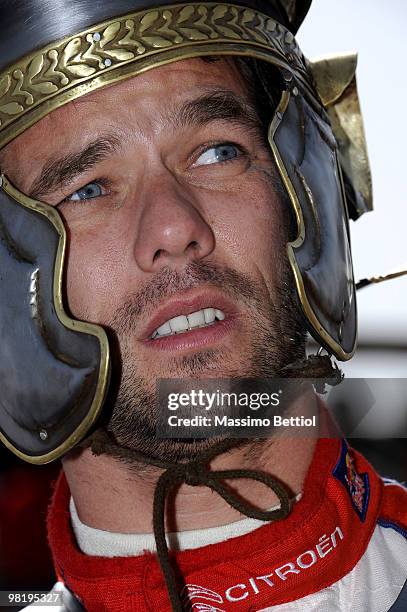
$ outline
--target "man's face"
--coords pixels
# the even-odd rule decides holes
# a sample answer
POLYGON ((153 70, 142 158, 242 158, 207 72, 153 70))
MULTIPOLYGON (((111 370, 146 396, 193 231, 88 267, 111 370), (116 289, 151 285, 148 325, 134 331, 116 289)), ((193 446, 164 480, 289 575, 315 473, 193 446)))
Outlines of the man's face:
POLYGON ((69 240, 66 280, 68 308, 74 317, 103 325, 116 337, 122 374, 118 400, 113 410, 110 426, 120 443, 145 450, 141 439, 154 437, 153 398, 157 378, 269 376, 299 355, 300 339, 298 317, 291 300, 291 277, 286 264, 285 247, 288 237, 288 210, 276 187, 277 181, 270 154, 245 83, 232 60, 209 62, 196 59, 176 62, 90 94, 55 111, 12 142, 2 154, 2 169, 19 189, 57 208, 66 222, 69 240))

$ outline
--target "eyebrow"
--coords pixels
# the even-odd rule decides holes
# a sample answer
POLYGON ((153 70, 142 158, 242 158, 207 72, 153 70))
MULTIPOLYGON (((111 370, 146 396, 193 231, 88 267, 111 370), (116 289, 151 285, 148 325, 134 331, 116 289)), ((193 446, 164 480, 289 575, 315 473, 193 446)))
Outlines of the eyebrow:
POLYGON ((248 102, 228 89, 218 90, 211 92, 205 93, 198 97, 185 103, 178 109, 171 113, 170 120, 174 127, 179 128, 194 126, 198 127, 203 126, 217 120, 225 120, 238 125, 245 127, 246 129, 259 131, 261 123, 259 117, 253 104, 248 102))
POLYGON ((30 197, 37 199, 57 188, 70 183, 79 175, 91 169, 97 164, 118 151, 121 147, 121 143, 119 138, 113 134, 109 134, 100 137, 90 143, 81 151, 70 153, 61 157, 55 158, 51 158, 44 166, 40 174, 35 180, 30 190, 30 197))

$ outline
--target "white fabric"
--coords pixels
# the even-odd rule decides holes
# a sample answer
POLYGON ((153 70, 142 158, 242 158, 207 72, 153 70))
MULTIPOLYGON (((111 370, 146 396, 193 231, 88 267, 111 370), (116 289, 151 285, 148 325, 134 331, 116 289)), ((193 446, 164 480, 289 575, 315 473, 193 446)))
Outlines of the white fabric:
MULTIPOLYGON (((70 502, 70 513, 73 530, 80 550, 87 555, 109 557, 142 555, 144 551, 156 552, 156 547, 153 533, 133 534, 128 534, 109 532, 87 526, 79 518, 72 496, 70 502)), ((264 521, 248 518, 225 525, 204 529, 170 533, 166 534, 168 546, 172 550, 184 550, 197 548, 216 543, 251 532, 263 525, 264 521)), ((296 496, 296 502, 301 498, 301 493, 296 496)), ((276 509, 280 506, 276 506, 268 510, 276 509)))
POLYGON ((365 553, 352 571, 343 578, 327 588, 296 601, 281 605, 264 608, 258 612, 388 612, 398 596, 407 578, 407 540, 400 534, 393 529, 377 526, 365 553))

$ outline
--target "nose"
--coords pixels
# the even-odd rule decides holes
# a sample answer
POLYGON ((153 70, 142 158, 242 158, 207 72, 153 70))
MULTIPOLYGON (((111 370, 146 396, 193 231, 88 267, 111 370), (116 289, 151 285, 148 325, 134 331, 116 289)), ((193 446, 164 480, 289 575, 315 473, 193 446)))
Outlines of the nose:
POLYGON ((175 179, 170 176, 149 184, 148 191, 144 199, 134 250, 135 257, 138 265, 144 272, 157 272, 162 266, 168 266, 173 268, 182 267, 194 260, 202 259, 210 254, 214 250, 215 242, 213 231, 205 219, 196 199, 189 190, 179 185, 175 179))

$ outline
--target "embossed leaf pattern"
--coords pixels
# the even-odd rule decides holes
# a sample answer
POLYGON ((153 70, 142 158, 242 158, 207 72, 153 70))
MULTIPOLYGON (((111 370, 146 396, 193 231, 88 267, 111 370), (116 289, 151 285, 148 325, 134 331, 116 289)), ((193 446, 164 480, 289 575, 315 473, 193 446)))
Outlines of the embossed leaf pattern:
POLYGON ((0 112, 4 113, 8 115, 14 115, 18 114, 24 110, 22 106, 17 103, 13 102, 2 106, 0 106, 0 112))
POLYGON ((6 74, 0 81, 0 99, 8 92, 10 87, 11 81, 10 75, 6 74))
POLYGON ((58 70, 57 66, 58 66, 59 55, 56 49, 52 49, 48 52, 48 56, 50 63, 44 75, 46 77, 59 80, 62 86, 68 85, 69 81, 65 74, 59 70, 58 70))
POLYGON ((54 93, 58 91, 58 87, 51 82, 43 82, 41 83, 34 83, 30 86, 33 90, 45 95, 54 93))
POLYGON ((224 35, 224 37, 229 38, 235 39, 239 38, 239 34, 234 30, 230 27, 228 27, 231 23, 230 16, 228 21, 224 16, 229 16, 229 8, 224 5, 219 5, 221 6, 216 6, 213 12, 214 22, 216 29, 219 33, 224 35))
POLYGON ((114 40, 117 35, 119 31, 121 26, 120 22, 116 22, 114 23, 109 25, 103 32, 103 34, 100 43, 101 48, 102 48, 109 43, 114 40))
POLYGON ((163 18, 165 21, 163 25, 159 30, 161 34, 167 35, 171 38, 173 42, 178 43, 182 43, 183 39, 179 34, 177 30, 174 29, 173 24, 173 17, 172 13, 168 10, 163 10, 163 18))
POLYGON ((43 54, 41 54, 37 56, 30 62, 28 69, 28 75, 30 79, 32 79, 41 72, 42 68, 43 68, 44 62, 43 54))
MULTIPOLYGON (((25 76, 25 88, 30 89, 36 92, 46 95, 54 93, 58 90, 58 87, 50 81, 42 81, 40 74, 44 66, 44 55, 42 54, 33 59, 30 63, 28 67, 28 80, 25 76)), ((31 99, 30 103, 31 105, 34 101, 30 93, 29 95, 31 99)))
POLYGON ((261 27, 252 28, 253 32, 253 36, 254 35, 256 40, 261 43, 266 44, 268 43, 269 38, 262 33, 266 31, 266 26, 265 21, 263 16, 259 17, 258 18, 260 22, 259 25, 261 27))
POLYGON ((156 48, 163 48, 173 46, 173 42, 162 37, 158 36, 144 36, 144 39, 151 47, 156 48))
POLYGON ((141 35, 143 34, 145 30, 150 28, 154 25, 157 20, 159 16, 159 12, 155 10, 150 12, 143 16, 143 17, 140 22, 140 27, 139 31, 141 35))
POLYGON ((97 70, 96 68, 89 66, 85 64, 76 64, 74 65, 70 64, 72 65, 67 66, 67 70, 76 76, 80 78, 86 77, 90 76, 96 72, 97 70))
POLYGON ((118 41, 118 45, 126 46, 127 45, 136 49, 137 54, 143 54, 146 50, 144 45, 140 41, 136 39, 134 34, 135 24, 133 20, 126 20, 125 25, 127 29, 125 36, 118 41))
POLYGON ((182 8, 178 16, 178 24, 182 24, 185 21, 189 20, 194 15, 195 11, 195 7, 190 5, 189 5, 182 8))
POLYGON ((80 38, 76 38, 72 40, 65 46, 65 47, 63 51, 63 63, 68 64, 73 57, 79 53, 81 46, 81 40, 80 38))
POLYGON ((223 18, 227 12, 228 11, 228 7, 224 5, 219 5, 215 7, 213 11, 213 17, 215 21, 223 18))
POLYGON ((181 31, 187 39, 192 40, 206 40, 210 37, 197 29, 182 27, 180 28, 181 31))
POLYGON ((110 50, 105 50, 105 54, 116 59, 120 61, 126 61, 134 58, 135 54, 129 51, 122 49, 114 49, 110 50))
POLYGON ((202 20, 202 16, 198 14, 197 18, 194 21, 193 17, 195 16, 195 7, 191 6, 186 6, 179 12, 177 23, 180 31, 187 39, 192 40, 205 40, 209 38, 209 32, 208 34, 202 31, 205 27, 201 22, 202 20))

